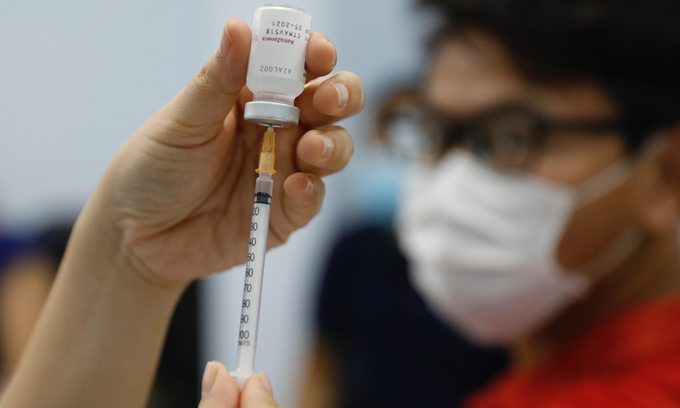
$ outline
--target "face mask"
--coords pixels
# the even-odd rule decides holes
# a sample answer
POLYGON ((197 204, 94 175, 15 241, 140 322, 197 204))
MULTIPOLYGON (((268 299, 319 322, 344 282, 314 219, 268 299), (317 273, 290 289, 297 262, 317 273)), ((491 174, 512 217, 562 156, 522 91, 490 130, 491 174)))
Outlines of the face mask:
POLYGON ((530 332, 587 292, 592 277, 599 271, 608 271, 630 254, 639 242, 639 236, 631 231, 622 234, 601 254, 579 271, 565 271, 554 258, 557 246, 574 209, 595 200, 613 190, 627 180, 631 172, 630 162, 621 160, 574 190, 523 174, 511 174, 492 169, 465 152, 452 151, 433 167, 421 166, 412 169, 404 187, 404 196, 397 217, 397 230, 400 246, 411 263, 411 277, 414 285, 434 312, 474 340, 488 344, 506 344, 530 332))

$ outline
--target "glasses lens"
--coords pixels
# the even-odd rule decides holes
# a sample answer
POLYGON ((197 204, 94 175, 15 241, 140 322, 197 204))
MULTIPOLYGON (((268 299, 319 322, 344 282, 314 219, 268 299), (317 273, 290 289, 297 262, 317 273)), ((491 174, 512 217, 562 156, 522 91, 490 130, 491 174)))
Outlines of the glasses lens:
POLYGON ((476 153, 483 158, 495 165, 509 167, 517 167, 527 162, 536 150, 539 137, 538 123, 534 117, 521 112, 508 112, 491 116, 481 120, 477 124, 477 131, 473 138, 473 146, 476 153))
POLYGON ((387 144, 390 154, 399 159, 408 160, 419 160, 428 157, 436 150, 437 138, 437 133, 433 127, 433 122, 428 118, 426 113, 416 105, 403 105, 393 111, 384 127, 387 144))

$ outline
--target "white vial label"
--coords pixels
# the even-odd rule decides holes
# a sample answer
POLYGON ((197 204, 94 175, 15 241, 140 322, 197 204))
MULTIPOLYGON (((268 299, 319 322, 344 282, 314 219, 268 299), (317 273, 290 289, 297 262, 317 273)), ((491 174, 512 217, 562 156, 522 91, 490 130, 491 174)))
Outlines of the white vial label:
MULTIPOLYGON (((256 9, 253 27, 253 39, 248 74, 248 84, 252 92, 271 91, 277 92, 277 89, 267 89, 272 85, 267 81, 259 81, 257 77, 274 77, 292 80, 299 82, 299 91, 295 96, 302 92, 306 75, 304 67, 306 48, 310 32, 311 16, 301 9, 283 6, 264 6, 256 9)), ((290 88, 288 87, 286 94, 290 93, 290 88)))

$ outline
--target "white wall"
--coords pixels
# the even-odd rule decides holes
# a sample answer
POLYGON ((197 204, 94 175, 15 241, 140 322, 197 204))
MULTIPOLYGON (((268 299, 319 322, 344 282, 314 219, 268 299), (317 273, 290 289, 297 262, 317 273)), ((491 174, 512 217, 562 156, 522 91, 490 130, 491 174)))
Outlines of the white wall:
MULTIPOLYGON (((223 22, 230 16, 251 22, 253 8, 265 2, 249 0, 199 1, 164 0, 97 2, 90 0, 34 1, 6 0, 0 3, 0 200, 0 224, 6 228, 34 228, 58 215, 76 212, 83 205, 115 150, 148 116, 178 92, 217 47, 223 22)), ((420 55, 415 51, 423 24, 408 11, 409 0, 300 0, 289 3, 308 9, 313 17, 312 29, 325 32, 335 43, 339 54, 338 69, 355 71, 364 79, 369 100, 364 115, 345 123, 356 137, 357 152, 346 172, 329 178, 327 201, 320 215, 309 227, 295 234, 287 245, 268 254, 256 368, 269 373, 281 404, 295 407, 295 389, 309 341, 312 290, 316 284, 318 266, 340 223, 352 218, 352 211, 362 201, 353 194, 359 177, 371 172, 366 131, 368 119, 377 96, 390 80, 404 76, 420 64, 420 55)), ((234 365, 243 272, 240 267, 233 272, 221 274, 205 281, 202 287, 206 295, 204 327, 207 340, 202 358, 223 360, 229 367, 234 365)))
POLYGON ((54 211, 67 211, 80 207, 91 191, 108 161, 122 141, 149 115, 177 92, 200 65, 203 58, 194 45, 204 40, 196 36, 197 10, 189 3, 176 0, 138 2, 131 0, 104 2, 70 0, 55 2, 40 0, 29 2, 15 0, 0 2, 0 139, 0 219, 5 225, 21 226, 42 221, 54 211))

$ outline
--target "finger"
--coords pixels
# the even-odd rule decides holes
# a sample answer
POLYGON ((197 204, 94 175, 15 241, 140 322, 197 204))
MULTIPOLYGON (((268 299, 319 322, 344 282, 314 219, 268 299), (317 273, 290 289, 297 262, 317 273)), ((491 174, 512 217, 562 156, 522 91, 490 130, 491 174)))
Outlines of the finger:
POLYGON ((251 40, 251 30, 245 22, 235 19, 229 19, 224 28, 219 49, 202 69, 195 75, 184 89, 164 110, 173 126, 177 126, 184 131, 183 136, 192 135, 207 139, 220 130, 225 118, 237 99, 240 91, 245 84, 251 40))
POLYGON ((245 384, 241 395, 240 404, 240 408, 280 408, 281 406, 274 400, 272 388, 270 381, 264 373, 259 373, 250 377, 245 384))
POLYGON ((228 372, 225 366, 221 362, 213 361, 206 364, 202 385, 202 397, 200 402, 198 408, 237 408, 240 395, 240 390, 238 385, 228 372))
POLYGON ((272 236, 268 246, 275 246, 280 244, 286 242, 292 232, 306 225, 320 210, 325 192, 325 185, 319 176, 309 173, 293 173, 283 182, 283 189, 284 193, 281 202, 281 213, 272 215, 272 219, 276 219, 276 224, 270 224, 270 232, 272 236))
POLYGON ((337 60, 337 55, 335 47, 331 41, 323 33, 313 32, 310 35, 307 47, 305 67, 307 74, 307 82, 328 74, 335 68, 337 60))
POLYGON ((354 145, 351 137, 344 128, 337 126, 324 127, 306 132, 299 141, 297 147, 297 165, 300 170, 304 172, 313 173, 319 176, 325 176, 342 170, 348 163, 354 151, 354 145))
POLYGON ((360 112, 365 102, 365 95, 361 80, 354 74, 350 72, 341 72, 330 77, 316 80, 307 84, 304 91, 296 100, 296 104, 300 109, 301 121, 311 127, 315 127, 327 125, 360 112))

